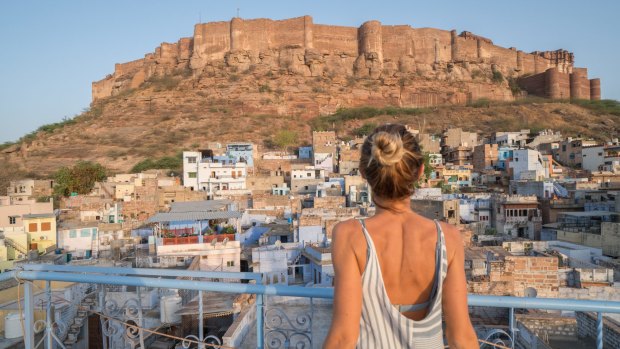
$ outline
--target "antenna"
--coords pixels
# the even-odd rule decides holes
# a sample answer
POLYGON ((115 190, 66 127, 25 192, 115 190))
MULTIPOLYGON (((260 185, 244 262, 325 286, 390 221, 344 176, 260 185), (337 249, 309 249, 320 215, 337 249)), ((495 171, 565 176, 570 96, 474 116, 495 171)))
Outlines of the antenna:
POLYGON ((239 18, 239 16, 240 8, 237 8, 237 18, 239 18))
POLYGON ((201 12, 199 12, 199 24, 202 24, 201 17, 201 12))

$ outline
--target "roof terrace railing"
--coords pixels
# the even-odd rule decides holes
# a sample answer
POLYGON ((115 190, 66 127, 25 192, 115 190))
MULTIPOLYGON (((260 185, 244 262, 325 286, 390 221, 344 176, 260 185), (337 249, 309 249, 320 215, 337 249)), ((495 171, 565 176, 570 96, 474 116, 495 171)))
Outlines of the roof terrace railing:
MULTIPOLYGON (((256 295, 256 348, 265 348, 265 312, 264 295, 302 297, 312 299, 316 298, 333 299, 333 288, 322 287, 316 288, 282 285, 262 285, 262 274, 245 272, 214 272, 162 269, 80 266, 36 264, 24 264, 19 269, 0 274, 0 282, 13 278, 23 282, 24 298, 24 344, 27 349, 36 348, 40 343, 35 343, 35 329, 45 330, 43 339, 46 348, 54 348, 54 340, 64 349, 62 341, 55 334, 51 308, 52 298, 51 281, 58 281, 105 285, 134 286, 139 290, 143 287, 150 288, 193 290, 199 293, 199 305, 198 309, 199 335, 180 338, 186 348, 197 343, 199 348, 229 348, 220 344, 207 344, 208 337, 202 332, 204 319, 202 299, 202 292, 215 292, 256 295), (34 315, 34 284, 29 281, 46 280, 44 297, 47 297, 46 319, 35 326, 34 315), (227 282, 201 281, 205 279, 214 279, 239 280, 239 283, 227 282)), ((535 309, 592 312, 597 313, 597 349, 603 349, 603 313, 620 313, 620 302, 604 301, 474 295, 468 295, 468 306, 496 307, 509 309, 509 346, 514 347, 515 330, 514 309, 535 309)), ((111 319, 125 325, 127 331, 132 330, 144 345, 142 331, 155 332, 136 325, 136 320, 132 325, 117 319, 111 319)), ((108 304, 105 300, 105 294, 101 291, 99 307, 103 313, 108 304)), ((288 338, 283 342, 277 344, 285 346, 290 343, 288 338)), ((507 346, 494 345, 503 349, 507 346)), ((142 315, 141 308, 136 314, 142 315)))

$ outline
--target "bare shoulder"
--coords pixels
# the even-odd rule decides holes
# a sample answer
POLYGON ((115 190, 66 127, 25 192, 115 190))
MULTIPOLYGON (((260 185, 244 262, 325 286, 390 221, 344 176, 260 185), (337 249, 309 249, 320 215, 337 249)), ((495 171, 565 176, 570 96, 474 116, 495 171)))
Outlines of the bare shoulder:
POLYGON ((333 242, 340 243, 350 243, 356 240, 355 238, 361 229, 360 223, 355 219, 349 219, 349 220, 338 222, 334 227, 332 231, 332 238, 333 242))
POLYGON ((443 222, 440 223, 443 232, 449 261, 451 262, 454 256, 463 254, 463 242, 461 233, 457 227, 453 225, 443 222))
POLYGON ((360 222, 354 219, 350 219, 339 223, 332 229, 332 257, 335 266, 344 256, 352 256, 356 259, 356 264, 359 270, 363 270, 365 261, 364 257, 366 253, 366 244, 364 239, 360 222))

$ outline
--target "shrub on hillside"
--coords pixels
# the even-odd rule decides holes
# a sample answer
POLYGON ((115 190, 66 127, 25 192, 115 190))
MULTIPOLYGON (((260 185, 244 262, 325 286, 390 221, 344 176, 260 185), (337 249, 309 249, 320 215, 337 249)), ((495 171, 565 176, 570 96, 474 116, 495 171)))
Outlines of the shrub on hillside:
POLYGON ((87 194, 91 192, 96 182, 104 180, 106 177, 106 168, 100 164, 87 161, 79 161, 72 167, 61 167, 54 175, 55 186, 54 187, 54 194, 57 196, 68 196, 74 193, 83 194, 87 194))

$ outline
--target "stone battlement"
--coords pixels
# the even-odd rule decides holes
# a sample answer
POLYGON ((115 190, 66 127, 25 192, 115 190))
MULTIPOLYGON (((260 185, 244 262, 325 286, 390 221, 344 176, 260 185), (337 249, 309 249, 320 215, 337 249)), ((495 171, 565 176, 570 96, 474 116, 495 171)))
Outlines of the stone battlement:
MULTIPOLYGON (((450 70, 449 64, 486 64, 507 76, 530 76, 523 84, 529 93, 554 96, 565 93, 576 98, 593 98, 600 95, 600 81, 588 82, 586 70, 578 72, 572 79, 574 58, 572 53, 562 50, 526 53, 517 49, 497 46, 489 39, 465 31, 458 35, 455 30, 450 31, 431 28, 413 28, 408 25, 385 26, 378 21, 367 21, 358 28, 315 24, 310 16, 282 20, 233 18, 229 21, 195 24, 193 38, 182 38, 176 43, 164 43, 142 59, 115 65, 115 72, 104 79, 93 83, 92 90, 93 101, 113 95, 123 90, 137 87, 152 76, 169 74, 180 69, 190 69, 195 76, 214 67, 216 62, 223 62, 228 66, 236 66, 240 69, 247 69, 250 65, 263 64, 278 68, 286 68, 289 72, 306 76, 321 76, 328 71, 347 76, 362 78, 379 79, 397 72, 403 74, 432 70, 444 65, 450 70), (574 91, 563 88, 564 84, 575 86, 574 91)), ((411 97, 420 103, 431 105, 441 102, 435 97, 420 94, 411 97)), ((501 95, 500 99, 512 98, 501 95)))

